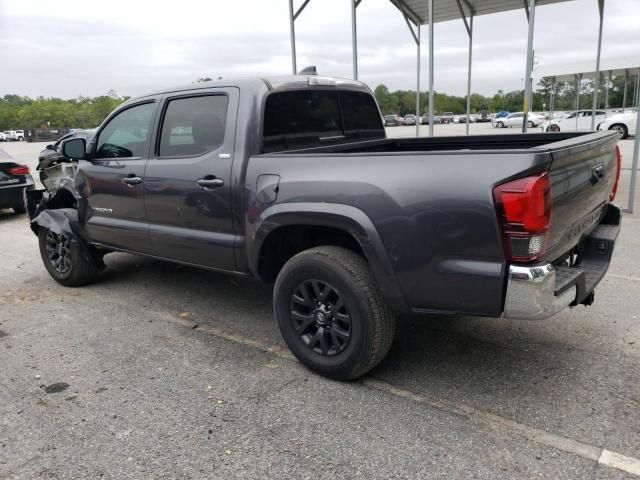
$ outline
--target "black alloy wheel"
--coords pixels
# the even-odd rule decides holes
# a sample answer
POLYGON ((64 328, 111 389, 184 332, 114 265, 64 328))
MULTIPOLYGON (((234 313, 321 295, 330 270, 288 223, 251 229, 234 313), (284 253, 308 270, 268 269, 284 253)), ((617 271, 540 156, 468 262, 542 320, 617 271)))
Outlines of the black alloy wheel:
POLYGON ((295 330, 305 345, 311 350, 318 354, 325 356, 333 356, 342 352, 348 345, 351 337, 352 327, 351 316, 342 296, 337 289, 325 282, 319 280, 311 279, 301 282, 293 293, 291 300, 291 319, 295 330))
POLYGON ((49 230, 46 237, 46 251, 48 259, 55 270, 61 274, 65 274, 71 270, 73 264, 70 239, 62 234, 58 234, 49 230))

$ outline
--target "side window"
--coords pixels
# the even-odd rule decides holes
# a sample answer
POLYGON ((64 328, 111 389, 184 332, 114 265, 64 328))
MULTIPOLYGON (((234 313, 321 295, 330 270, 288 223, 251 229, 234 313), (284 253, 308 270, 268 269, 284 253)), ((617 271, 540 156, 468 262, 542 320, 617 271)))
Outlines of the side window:
POLYGON ((165 111, 161 132, 159 152, 160 157, 188 156, 201 154, 212 150, 222 145, 224 138, 228 101, 228 97, 224 95, 209 95, 170 100, 165 111))
POLYGON ((96 158, 121 158, 142 157, 146 156, 150 134, 150 128, 155 107, 155 103, 147 103, 129 108, 119 113, 113 118, 109 122, 100 133, 97 143, 96 158))
POLYGON ((578 114, 579 113, 573 113, 571 114, 565 118, 570 119, 575 118, 578 114))

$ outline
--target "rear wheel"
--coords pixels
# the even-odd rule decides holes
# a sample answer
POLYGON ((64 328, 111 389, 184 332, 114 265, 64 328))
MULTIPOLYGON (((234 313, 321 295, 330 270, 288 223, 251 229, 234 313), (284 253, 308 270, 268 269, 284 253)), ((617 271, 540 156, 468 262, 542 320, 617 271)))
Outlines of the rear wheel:
POLYGON ((501 121, 499 121, 496 123, 496 127, 499 128, 504 128, 504 123, 501 121))
POLYGON ((527 121, 527 126, 528 128, 532 128, 534 127, 534 123, 531 121, 527 121))
POLYGON ((551 124, 547 129, 548 132, 559 132, 560 130, 559 126, 554 124, 551 124))
POLYGON ((65 234, 59 234, 42 227, 39 231, 39 245, 41 257, 48 272, 57 282, 65 286, 74 287, 90 283, 104 266, 97 253, 91 251, 83 252, 78 244, 65 234))
POLYGON ((349 250, 341 247, 325 246, 307 250, 293 257, 285 264, 277 278, 274 291, 274 310, 282 336, 293 353, 305 366, 322 375, 339 380, 350 380, 358 378, 376 366, 386 355, 392 343, 395 331, 395 319, 382 297, 364 258, 349 250))
POLYGON ((611 126, 610 125, 609 130, 616 130, 620 139, 626 139, 628 135, 628 131, 626 125, 620 124, 615 124, 611 126))

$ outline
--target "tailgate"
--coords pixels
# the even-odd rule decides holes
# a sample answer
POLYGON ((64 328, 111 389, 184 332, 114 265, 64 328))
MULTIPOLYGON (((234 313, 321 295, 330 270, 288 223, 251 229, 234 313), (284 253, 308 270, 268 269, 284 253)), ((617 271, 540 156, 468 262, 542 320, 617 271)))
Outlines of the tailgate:
POLYGON ((552 157, 552 161, 549 172, 553 202, 550 228, 547 239, 545 260, 554 261, 568 253, 586 236, 595 229, 605 213, 616 179, 618 169, 616 151, 617 135, 609 134, 590 134, 547 145, 552 157))

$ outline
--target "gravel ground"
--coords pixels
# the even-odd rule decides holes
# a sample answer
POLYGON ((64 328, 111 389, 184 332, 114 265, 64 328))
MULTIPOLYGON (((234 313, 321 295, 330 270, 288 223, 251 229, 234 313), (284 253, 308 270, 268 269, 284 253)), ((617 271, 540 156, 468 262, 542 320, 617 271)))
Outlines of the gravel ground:
MULTIPOLYGON (((403 318, 393 350, 381 365, 359 382, 342 383, 326 380, 307 371, 289 356, 271 314, 271 286, 124 254, 106 256, 107 268, 95 284, 79 289, 62 288, 48 276, 39 257, 36 238, 28 228, 25 217, 0 210, 0 241, 3 264, 0 282, 0 479, 63 478, 450 478, 506 479, 521 478, 604 479, 633 478, 633 461, 626 471, 597 462, 603 448, 629 457, 640 458, 640 228, 639 216, 626 216, 608 277, 600 284, 593 307, 578 307, 541 323, 479 318, 403 318)), ((0 147, 31 163, 42 145, 5 144, 0 147)))

